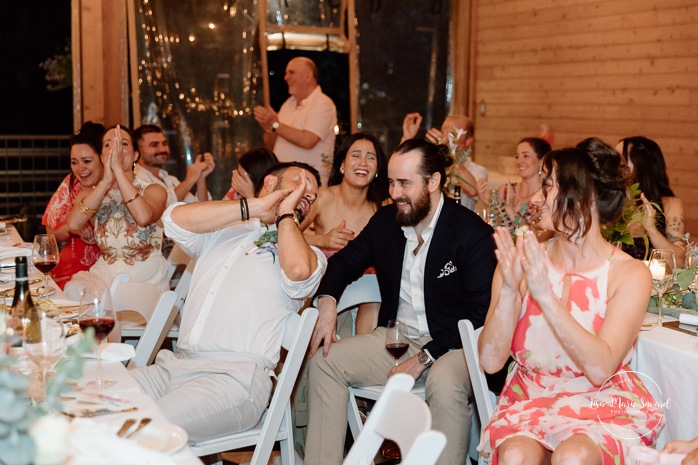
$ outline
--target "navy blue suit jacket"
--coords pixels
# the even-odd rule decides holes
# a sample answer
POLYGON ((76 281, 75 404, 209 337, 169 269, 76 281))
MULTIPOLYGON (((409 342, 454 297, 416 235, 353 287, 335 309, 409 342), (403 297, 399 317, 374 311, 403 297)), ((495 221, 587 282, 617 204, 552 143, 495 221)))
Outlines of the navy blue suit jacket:
MULTIPOLYGON (((451 198, 445 198, 427 254, 424 275, 424 292, 427 322, 432 340, 424 346, 435 359, 450 350, 463 348, 457 325, 460 319, 469 318, 475 328, 482 326, 490 303, 492 278, 496 266, 495 247, 492 228, 473 212, 457 204, 451 198)), ((389 319, 396 318, 400 292, 400 285, 406 241, 403 231, 396 221, 396 205, 387 205, 377 212, 358 236, 343 249, 329 259, 327 270, 316 295, 330 295, 338 301, 346 287, 361 276, 366 268, 375 266, 382 300, 378 321, 378 326, 386 326, 389 319)))

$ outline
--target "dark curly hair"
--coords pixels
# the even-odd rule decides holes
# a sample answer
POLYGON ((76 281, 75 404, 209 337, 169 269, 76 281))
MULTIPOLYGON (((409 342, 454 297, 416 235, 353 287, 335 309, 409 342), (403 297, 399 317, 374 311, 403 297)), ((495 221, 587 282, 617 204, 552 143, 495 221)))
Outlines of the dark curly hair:
POLYGON ((553 173, 558 187, 558 192, 552 217, 555 228, 570 240, 574 237, 584 237, 589 230, 594 213, 598 214, 599 221, 603 224, 613 221, 621 215, 628 198, 628 189, 629 173, 620 156, 614 149, 597 138, 583 140, 576 148, 566 148, 549 152, 543 159, 543 193, 547 196, 553 173))
POLYGON ((420 173, 426 182, 434 173, 440 173, 441 177, 440 186, 442 190, 446 182, 446 175, 445 170, 452 165, 453 161, 449 153, 449 148, 445 145, 436 145, 423 139, 412 138, 404 141, 394 150, 393 155, 400 155, 418 149, 421 153, 420 173))
POLYGON ((372 143, 376 154, 377 164, 376 176, 370 183, 367 194, 367 199, 374 203, 376 208, 380 208, 385 200, 388 198, 387 165, 387 158, 379 142, 374 136, 363 133, 356 133, 349 136, 338 149, 334 156, 332 169, 328 181, 328 186, 338 185, 342 182, 344 175, 340 169, 352 145, 357 141, 362 140, 366 140, 372 143))
POLYGON ((264 173, 279 162, 275 154, 270 150, 266 148, 256 148, 246 152, 238 159, 238 166, 242 167, 248 175, 254 186, 256 196, 258 195, 263 185, 264 173))
POLYGON ((623 157, 631 162, 633 166, 634 178, 639 184, 640 189, 649 201, 653 202, 660 203, 662 197, 675 197, 673 190, 669 186, 669 182, 666 169, 665 159, 659 146, 655 141, 641 136, 635 136, 626 138, 620 140, 623 144, 623 157))

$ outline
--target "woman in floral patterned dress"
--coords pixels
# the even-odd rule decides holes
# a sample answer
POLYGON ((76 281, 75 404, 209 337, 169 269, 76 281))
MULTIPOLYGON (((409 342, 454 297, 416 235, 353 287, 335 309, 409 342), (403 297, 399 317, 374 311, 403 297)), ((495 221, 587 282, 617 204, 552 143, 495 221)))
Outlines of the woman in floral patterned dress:
POLYGON ((62 290, 67 281, 77 272, 89 270, 96 261, 99 255, 99 249, 96 244, 94 236, 94 228, 91 222, 87 222, 79 231, 71 231, 66 223, 67 217, 74 205, 74 201, 83 188, 90 188, 96 185, 102 176, 103 168, 99 155, 101 146, 101 137, 104 131, 104 126, 96 123, 86 122, 70 139, 70 156, 71 174, 67 175, 49 201, 41 222, 46 228, 47 233, 54 235, 58 241, 66 243, 61 250, 59 263, 50 274, 62 290))
POLYGON ((541 228, 557 232, 556 239, 540 245, 531 231, 514 244, 507 229, 499 227, 496 233, 498 267, 493 281, 491 306, 479 342, 480 360, 486 372, 495 373, 502 367, 511 353, 514 359, 495 412, 482 437, 480 451, 491 456, 491 462, 518 465, 568 462, 577 464, 622 465, 629 446, 642 443, 652 445, 663 424, 663 414, 636 373, 628 371, 632 347, 641 326, 651 291, 651 277, 646 266, 605 241, 600 234, 600 225, 618 217, 626 201, 627 169, 613 148, 604 144, 604 151, 591 153, 575 148, 551 151, 543 161, 544 187, 531 200, 539 208, 541 228))
POLYGON ((163 230, 159 220, 166 206, 167 193, 163 187, 155 183, 147 183, 135 177, 132 169, 137 158, 130 131, 118 126, 106 131, 102 139, 102 162, 105 170, 102 179, 93 189, 84 191, 76 198, 75 205, 69 215, 68 224, 71 229, 80 229, 92 218, 95 225, 95 235, 100 251, 100 257, 90 271, 77 273, 65 286, 65 293, 69 298, 78 299, 82 290, 86 288, 99 295, 112 284, 115 275, 122 273, 129 274, 131 282, 148 282, 163 290, 167 290, 166 274, 167 264, 161 253, 163 230))

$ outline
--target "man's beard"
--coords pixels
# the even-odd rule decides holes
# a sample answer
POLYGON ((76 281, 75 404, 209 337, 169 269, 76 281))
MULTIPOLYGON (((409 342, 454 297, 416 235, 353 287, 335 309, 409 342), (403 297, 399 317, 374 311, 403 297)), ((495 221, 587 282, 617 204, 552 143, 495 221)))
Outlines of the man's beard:
POLYGON ((411 207, 410 212, 404 212, 398 209, 396 216, 397 223, 401 226, 415 226, 425 218, 426 218, 431 209, 431 199, 426 185, 424 185, 421 193, 413 204, 407 197, 403 197, 393 200, 396 202, 399 200, 406 200, 411 207))
POLYGON ((302 223, 306 216, 303 211, 300 207, 300 203, 294 210, 295 213, 299 223, 302 223))

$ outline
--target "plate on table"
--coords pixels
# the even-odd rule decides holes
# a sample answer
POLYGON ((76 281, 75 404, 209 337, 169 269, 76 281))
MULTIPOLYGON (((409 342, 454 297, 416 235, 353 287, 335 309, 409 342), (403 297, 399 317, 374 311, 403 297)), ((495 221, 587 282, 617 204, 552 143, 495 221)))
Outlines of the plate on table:
POLYGON ((56 299, 51 301, 53 308, 46 312, 52 317, 59 317, 62 319, 66 319, 68 320, 77 318, 79 312, 80 306, 80 302, 62 299, 56 299))
MULTIPOLYGON (((154 420, 130 439, 135 441, 141 446, 159 452, 166 454, 170 454, 178 451, 187 444, 188 436, 185 430, 178 426, 163 420, 154 420)), ((114 424, 114 431, 116 432, 124 422, 120 421, 114 424)))
MULTIPOLYGON (((48 296, 52 295, 56 293, 56 288, 49 286, 48 289, 48 293, 44 293, 44 285, 38 286, 30 286, 30 292, 33 299, 44 297, 44 295, 48 296)), ((10 288, 0 292, 0 297, 7 299, 12 299, 14 296, 14 288, 10 288)))

